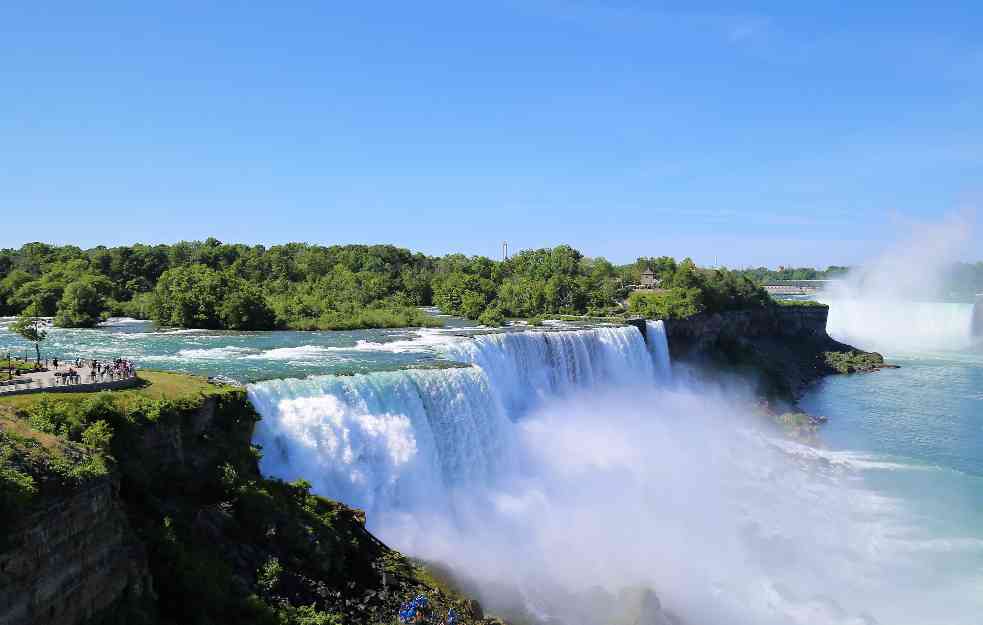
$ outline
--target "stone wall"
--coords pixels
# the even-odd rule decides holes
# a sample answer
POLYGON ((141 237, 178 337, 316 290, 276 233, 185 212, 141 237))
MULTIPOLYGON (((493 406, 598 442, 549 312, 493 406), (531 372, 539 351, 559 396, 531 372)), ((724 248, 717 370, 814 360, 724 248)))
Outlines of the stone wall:
POLYGON ((0 548, 0 625, 72 625, 83 621, 121 600, 138 600, 153 592, 145 551, 132 530, 118 496, 119 482, 114 476, 108 476, 87 483, 71 494, 52 500, 14 527, 5 529, 0 548))

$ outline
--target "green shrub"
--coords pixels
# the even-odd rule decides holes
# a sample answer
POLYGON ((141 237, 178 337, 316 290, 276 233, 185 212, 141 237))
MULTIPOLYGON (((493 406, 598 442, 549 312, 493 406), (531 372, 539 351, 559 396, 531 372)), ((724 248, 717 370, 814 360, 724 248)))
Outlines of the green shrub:
POLYGON ((704 311, 703 294, 698 288, 673 288, 668 290, 655 292, 635 291, 629 296, 628 309, 631 314, 639 315, 651 319, 675 319, 688 317, 704 311))
POLYGON ((279 582, 280 577, 283 572, 283 568, 279 561, 276 557, 270 557, 257 572, 257 584, 261 590, 267 593, 272 593, 279 582))
POLYGON ((5 452, 0 452, 0 518, 7 519, 17 511, 26 507, 38 491, 33 477, 10 464, 5 452))
POLYGON ((478 317, 477 321, 482 325, 493 327, 497 327, 505 325, 505 317, 501 309, 496 307, 491 307, 484 310, 478 317))
POLYGON ((91 424, 82 432, 81 439, 83 445, 101 453, 109 453, 113 437, 113 429, 105 420, 98 420, 91 424))
POLYGON ((843 352, 824 352, 824 359, 827 366, 836 371, 843 374, 874 370, 884 366, 884 360, 881 354, 874 352, 865 352, 858 350, 850 350, 843 352))

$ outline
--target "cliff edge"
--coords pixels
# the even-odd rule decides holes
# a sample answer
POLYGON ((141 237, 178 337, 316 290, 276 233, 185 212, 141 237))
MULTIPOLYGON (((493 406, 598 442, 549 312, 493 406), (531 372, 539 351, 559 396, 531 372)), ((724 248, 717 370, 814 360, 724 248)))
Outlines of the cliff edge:
POLYGON ((671 355, 674 361, 731 372, 752 380, 758 393, 766 397, 789 400, 796 400, 808 385, 826 375, 876 370, 886 366, 880 354, 860 350, 832 339, 826 332, 829 307, 821 304, 775 305, 756 309, 697 315, 684 319, 672 319, 664 321, 671 355))

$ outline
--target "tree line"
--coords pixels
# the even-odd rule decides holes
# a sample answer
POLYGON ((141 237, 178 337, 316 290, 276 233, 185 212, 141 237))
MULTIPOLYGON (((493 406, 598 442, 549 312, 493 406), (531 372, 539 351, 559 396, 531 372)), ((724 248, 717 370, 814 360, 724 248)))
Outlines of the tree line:
POLYGON ((670 257, 642 258, 628 265, 615 265, 605 259, 589 257, 569 246, 523 251, 503 261, 460 254, 432 257, 390 245, 353 245, 323 246, 301 243, 270 246, 229 244, 213 239, 172 244, 91 248, 30 243, 18 249, 0 250, 0 314, 53 317, 55 326, 87 328, 112 315, 154 320, 162 326, 237 330, 282 329, 316 330, 422 326, 440 323, 419 308, 433 305, 446 312, 498 326, 507 318, 534 318, 550 315, 616 316, 628 312, 656 316, 684 316, 698 312, 767 305, 768 297, 750 277, 736 272, 698 268, 689 258, 679 263, 670 257), (631 292, 645 269, 653 269, 663 284, 659 290, 631 292))

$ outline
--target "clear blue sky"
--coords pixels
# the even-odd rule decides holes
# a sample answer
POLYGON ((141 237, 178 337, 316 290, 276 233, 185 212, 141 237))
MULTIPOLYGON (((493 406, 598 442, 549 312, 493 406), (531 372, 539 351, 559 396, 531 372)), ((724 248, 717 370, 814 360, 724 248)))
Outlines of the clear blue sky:
POLYGON ((736 265, 852 263, 879 249, 912 222, 936 221, 948 212, 977 206, 983 193, 983 3, 908 2, 722 4, 537 0, 479 2, 313 2, 309 3, 105 2, 5 2, 0 5, 0 247, 38 240, 82 245, 160 242, 215 236, 228 242, 390 242, 422 251, 498 254, 502 238, 515 249, 569 243, 590 254, 625 262, 639 255, 692 255, 698 262, 736 265))

